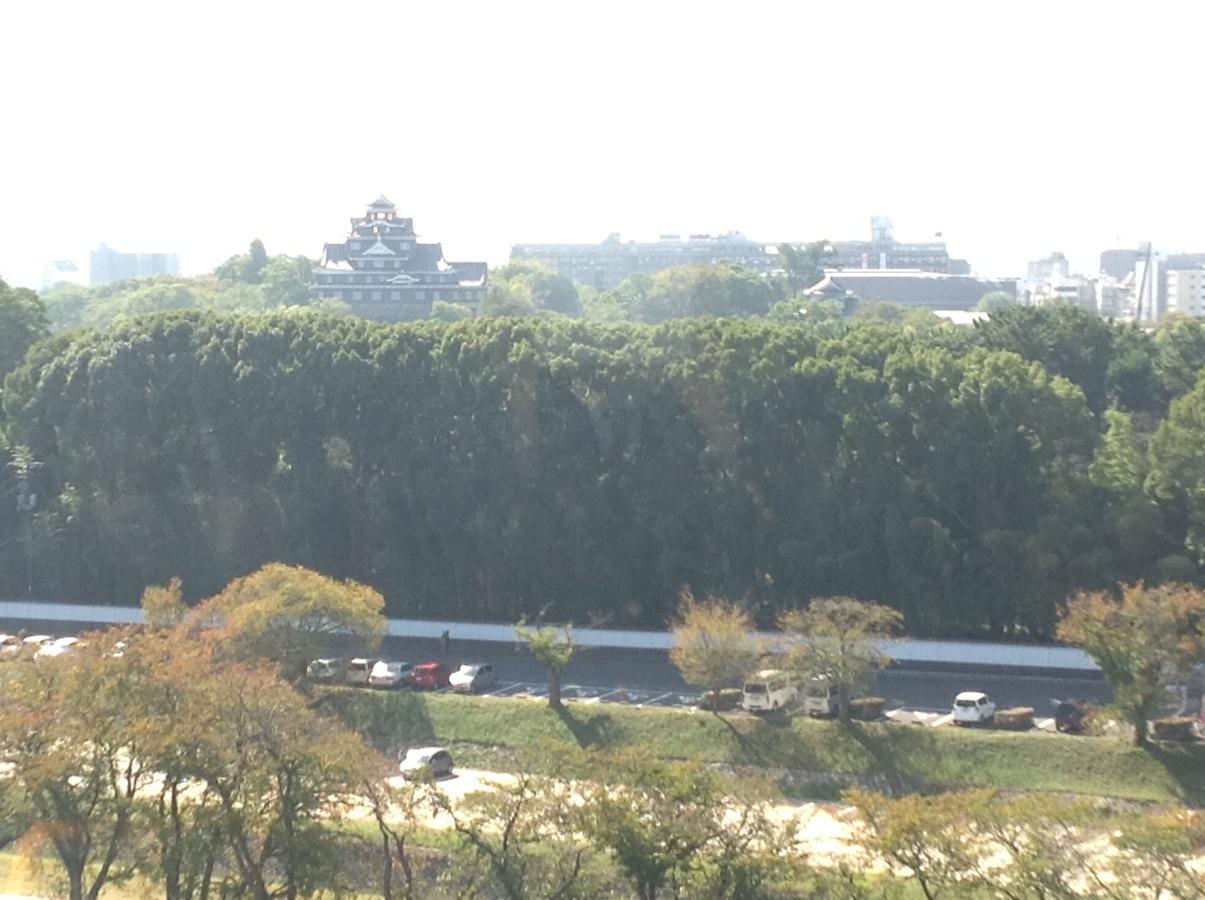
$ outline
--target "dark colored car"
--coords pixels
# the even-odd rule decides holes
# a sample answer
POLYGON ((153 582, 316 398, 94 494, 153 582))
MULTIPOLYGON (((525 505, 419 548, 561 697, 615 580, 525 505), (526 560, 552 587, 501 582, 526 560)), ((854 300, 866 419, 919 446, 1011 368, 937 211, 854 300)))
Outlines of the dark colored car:
POLYGON ((1088 704, 1081 700, 1055 700, 1054 704, 1055 708, 1055 724, 1057 732, 1068 733, 1082 733, 1089 708, 1088 704))
POLYGON ((432 690, 449 686, 451 668, 446 664, 439 662, 427 662, 415 666, 412 671, 411 678, 411 686, 415 689, 421 689, 432 690))

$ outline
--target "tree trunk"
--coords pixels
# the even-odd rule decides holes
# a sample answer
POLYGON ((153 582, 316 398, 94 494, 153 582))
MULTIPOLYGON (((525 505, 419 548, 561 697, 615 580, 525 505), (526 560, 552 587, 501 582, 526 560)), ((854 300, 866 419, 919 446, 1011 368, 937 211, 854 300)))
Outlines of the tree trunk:
POLYGON ((1146 747, 1147 743, 1147 723, 1144 707, 1136 707, 1132 712, 1132 722, 1134 729, 1134 746, 1140 748, 1146 747))
POLYGON ((549 696, 548 700, 550 708, 560 711, 563 707, 561 697, 561 672, 559 668, 549 667, 547 671, 548 678, 549 696))
POLYGON ((382 838, 383 865, 382 876, 382 900, 392 900, 392 884, 393 866, 392 851, 388 835, 383 833, 382 838))
POLYGON ((83 879, 83 869, 68 868, 69 888, 69 900, 84 900, 83 879))
POLYGON ((848 688, 844 685, 839 685, 837 690, 838 708, 838 718, 842 723, 847 724, 850 722, 850 701, 848 688))

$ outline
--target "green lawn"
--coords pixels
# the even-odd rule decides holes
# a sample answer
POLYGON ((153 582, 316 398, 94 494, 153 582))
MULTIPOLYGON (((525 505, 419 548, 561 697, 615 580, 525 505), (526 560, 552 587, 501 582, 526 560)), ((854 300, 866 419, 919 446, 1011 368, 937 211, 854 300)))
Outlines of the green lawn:
POLYGON ((907 788, 933 788, 976 785, 1082 793, 1145 801, 1175 801, 1205 806, 1205 747, 1191 746, 1137 750, 1118 739, 871 723, 843 727, 836 722, 801 719, 779 724, 735 713, 723 721, 706 712, 573 703, 559 716, 541 702, 522 699, 464 697, 444 694, 386 693, 349 689, 336 691, 324 704, 386 750, 427 741, 465 744, 486 750, 522 751, 548 745, 601 749, 636 747, 659 757, 696 760, 823 775, 855 776, 907 788))

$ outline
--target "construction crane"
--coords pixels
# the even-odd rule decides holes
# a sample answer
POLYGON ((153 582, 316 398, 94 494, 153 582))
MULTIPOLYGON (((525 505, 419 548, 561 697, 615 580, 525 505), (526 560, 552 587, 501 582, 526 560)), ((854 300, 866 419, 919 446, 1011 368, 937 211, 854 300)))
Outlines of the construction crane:
MULTIPOLYGON (((1141 324, 1142 320, 1143 301, 1149 276, 1149 270, 1152 257, 1152 244, 1148 242, 1139 246, 1142 263, 1142 274, 1139 282, 1135 321, 1141 324)), ((1152 298, 1152 308, 1154 308, 1155 298, 1152 298)))

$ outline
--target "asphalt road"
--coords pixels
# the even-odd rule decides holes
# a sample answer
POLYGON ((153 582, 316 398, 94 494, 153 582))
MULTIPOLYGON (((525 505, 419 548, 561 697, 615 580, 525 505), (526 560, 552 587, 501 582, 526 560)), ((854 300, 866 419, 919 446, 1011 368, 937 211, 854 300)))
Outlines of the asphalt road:
MULTIPOLYGON (((1060 674, 1017 674, 994 671, 919 671, 894 668, 879 673, 874 693, 885 698, 889 706, 928 710, 948 710, 957 691, 980 690, 990 694, 1000 707, 1031 706, 1040 714, 1048 713, 1053 698, 1073 698, 1106 701, 1111 697, 1108 685, 1099 678, 1060 674)), ((589 648, 581 650, 569 665, 563 681, 567 685, 666 692, 697 693, 697 689, 686 686, 665 652, 614 648, 589 648)), ((463 662, 492 662, 498 670, 499 683, 544 681, 543 669, 523 647, 510 643, 456 641, 453 633, 447 660, 454 667, 463 662)), ((388 638, 372 656, 415 663, 441 659, 439 641, 426 638, 388 638)), ((64 629, 64 623, 0 620, 0 630, 12 633, 23 627, 28 633, 44 633, 61 636, 88 628, 79 624, 64 629)), ((334 641, 330 649, 331 655, 354 656, 364 654, 364 646, 334 641)))
MULTIPOLYGON (((888 700, 889 705, 919 709, 944 710, 950 708, 955 694, 964 690, 981 690, 992 696, 1000 706, 1031 706, 1041 714, 1049 711, 1052 698, 1075 698, 1107 701, 1111 695, 1107 683, 1098 678, 1051 675, 1029 675, 992 672, 947 672, 892 669, 879 673, 875 693, 888 700)), ((569 665, 563 680, 567 685, 697 693, 697 689, 686 686, 665 652, 609 648, 582 649, 569 665)), ((463 662, 493 662, 501 682, 543 682, 545 673, 525 649, 512 643, 458 642, 453 636, 447 660, 454 667, 463 662)), ((414 663, 441 659, 439 641, 428 639, 386 638, 376 655, 414 663)))

